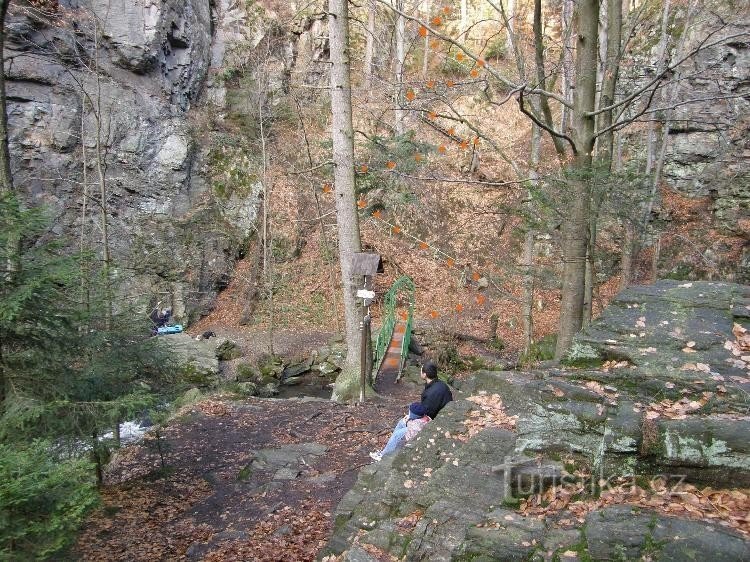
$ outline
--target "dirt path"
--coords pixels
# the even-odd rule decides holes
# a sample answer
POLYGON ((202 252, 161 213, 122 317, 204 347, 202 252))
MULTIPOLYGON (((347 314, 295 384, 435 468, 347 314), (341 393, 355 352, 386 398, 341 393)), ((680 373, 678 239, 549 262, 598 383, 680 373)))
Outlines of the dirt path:
POLYGON ((387 382, 389 394, 364 405, 343 405, 320 399, 253 399, 238 401, 207 400, 186 409, 163 432, 161 444, 165 454, 166 469, 162 469, 155 439, 124 449, 111 467, 103 494, 103 505, 89 518, 73 552, 76 559, 103 561, 205 560, 209 561, 240 560, 269 561, 313 560, 331 534, 334 508, 356 479, 358 469, 370 462, 368 452, 382 447, 395 420, 403 413, 405 405, 419 397, 420 388, 387 382))

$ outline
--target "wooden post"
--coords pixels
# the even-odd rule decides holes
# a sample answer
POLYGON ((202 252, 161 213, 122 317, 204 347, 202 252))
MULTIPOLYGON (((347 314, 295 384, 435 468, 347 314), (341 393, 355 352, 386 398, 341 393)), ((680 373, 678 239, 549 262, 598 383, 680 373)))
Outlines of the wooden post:
POLYGON ((365 394, 367 382, 367 367, 368 363, 367 358, 367 353, 369 348, 367 340, 369 339, 370 325, 371 319, 369 313, 366 313, 363 319, 361 330, 362 337, 361 346, 360 384, 360 403, 364 403, 365 399, 365 394))

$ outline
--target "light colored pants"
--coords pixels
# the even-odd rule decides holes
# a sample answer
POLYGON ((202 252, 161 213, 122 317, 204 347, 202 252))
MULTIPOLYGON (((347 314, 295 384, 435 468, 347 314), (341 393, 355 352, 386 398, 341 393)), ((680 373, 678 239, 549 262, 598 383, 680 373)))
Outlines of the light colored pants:
POLYGON ((396 452, 403 444, 405 439, 404 438, 407 430, 406 421, 401 417, 387 443, 380 454, 384 456, 388 454, 396 452))

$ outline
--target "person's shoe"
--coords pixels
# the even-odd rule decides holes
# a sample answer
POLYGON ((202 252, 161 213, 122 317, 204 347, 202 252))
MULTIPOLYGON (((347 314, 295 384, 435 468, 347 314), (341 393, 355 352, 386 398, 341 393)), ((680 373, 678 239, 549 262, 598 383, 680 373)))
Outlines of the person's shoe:
POLYGON ((370 458, 377 462, 378 460, 379 462, 382 458, 382 455, 378 452, 370 452, 369 454, 370 458))

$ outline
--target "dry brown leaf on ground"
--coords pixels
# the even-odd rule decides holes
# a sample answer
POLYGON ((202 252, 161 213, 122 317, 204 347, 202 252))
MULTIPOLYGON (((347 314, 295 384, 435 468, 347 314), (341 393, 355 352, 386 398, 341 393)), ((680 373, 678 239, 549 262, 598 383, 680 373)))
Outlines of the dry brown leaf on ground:
MULTIPOLYGON (((689 484, 670 485, 662 479, 656 478, 651 481, 648 490, 636 485, 631 480, 603 490, 599 498, 579 499, 571 504, 569 500, 572 495, 581 493, 582 489, 580 484, 568 484, 551 488, 542 493, 538 493, 521 501, 520 512, 525 516, 541 516, 545 518, 556 515, 566 508, 579 522, 590 512, 611 505, 621 504, 636 505, 653 509, 662 514, 704 520, 714 520, 734 529, 750 537, 750 490, 744 489, 733 490, 706 488, 701 489, 689 484)), ((560 519, 559 524, 566 520, 560 519)))
POLYGON ((480 393, 480 394, 468 397, 467 400, 473 402, 479 406, 479 410, 474 410, 469 413, 470 418, 463 421, 468 430, 468 434, 465 438, 471 437, 486 427, 500 427, 505 429, 514 430, 517 422, 518 416, 514 415, 508 415, 504 408, 500 395, 496 394, 492 394, 480 393))

